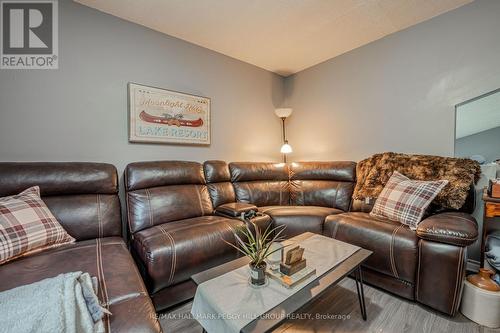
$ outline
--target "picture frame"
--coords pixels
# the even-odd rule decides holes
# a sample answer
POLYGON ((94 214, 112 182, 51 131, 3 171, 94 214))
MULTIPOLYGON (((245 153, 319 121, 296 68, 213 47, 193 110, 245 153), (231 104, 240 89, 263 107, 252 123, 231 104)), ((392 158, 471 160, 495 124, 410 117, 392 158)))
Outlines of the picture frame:
POLYGON ((211 133, 210 110, 211 102, 210 98, 206 97, 183 93, 171 90, 129 82, 127 87, 128 93, 128 114, 129 142, 140 143, 174 144, 207 146, 211 144, 211 133))

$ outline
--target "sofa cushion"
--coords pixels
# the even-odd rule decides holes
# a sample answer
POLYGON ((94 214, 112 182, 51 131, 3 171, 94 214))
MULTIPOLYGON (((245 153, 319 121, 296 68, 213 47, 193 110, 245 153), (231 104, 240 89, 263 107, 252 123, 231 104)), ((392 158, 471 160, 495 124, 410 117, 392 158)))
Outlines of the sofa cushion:
POLYGON ((188 280, 194 274, 228 261, 237 258, 237 251, 223 241, 223 239, 234 243, 234 238, 231 226, 243 225, 241 221, 219 216, 203 216, 158 225, 135 233, 132 240, 132 246, 135 253, 139 258, 144 266, 146 280, 150 287, 150 291, 154 293, 165 287, 188 280))
POLYGON ((202 165, 198 162, 184 161, 151 161, 149 162, 136 162, 128 164, 125 170, 125 185, 127 191, 131 191, 161 186, 177 185, 182 184, 186 185, 191 184, 205 184, 205 182, 202 165))
POLYGON ((421 220, 427 208, 440 191, 448 184, 448 180, 426 181, 412 180, 396 171, 394 172, 378 197, 370 214, 374 216, 383 217, 408 225, 410 229, 415 230, 417 225, 421 220))
POLYGON ((252 204, 259 206, 276 205, 288 205, 290 200, 289 185, 288 181, 274 181, 271 180, 267 181, 257 181, 249 182, 233 183, 235 194, 237 201, 252 204))
POLYGON ((341 162, 295 162, 290 164, 290 195, 291 205, 305 205, 329 207, 341 209, 345 211, 349 210, 352 195, 355 183, 355 173, 356 163, 339 161, 341 162))
POLYGON ((206 185, 172 185, 168 186, 154 187, 153 188, 131 191, 126 194, 129 227, 132 233, 157 225, 169 222, 211 214, 213 210, 206 185))
POLYGON ((265 206, 259 208, 259 211, 268 215, 272 218, 275 226, 285 225, 286 227, 283 232, 283 236, 289 238, 300 234, 304 232, 313 232, 321 235, 323 231, 323 226, 325 219, 328 215, 344 213, 340 209, 312 206, 265 206))
POLYGON ((236 198, 236 201, 253 204, 257 206, 280 205, 289 205, 290 201, 289 180, 289 174, 288 165, 283 163, 237 162, 229 163, 230 172, 236 198))
POLYGON ((127 165, 125 172, 126 198, 129 229, 133 233, 143 229, 168 222, 211 214, 213 209, 204 177, 202 165, 196 162, 172 161, 157 161, 155 162, 138 162, 127 165))
POLYGON ((69 234, 78 241, 104 237, 121 236, 122 232, 121 209, 118 195, 118 177, 116 168, 111 164, 80 162, 0 162, 0 197, 14 195, 32 186, 39 186, 42 199, 55 217, 69 234))
POLYGON ((99 239, 89 240, 66 245, 39 253, 32 256, 21 258, 0 266, 0 291, 8 290, 23 285, 32 283, 47 278, 54 277, 62 273, 76 271, 88 272, 90 275, 98 278, 99 285, 98 298, 106 305, 113 315, 105 318, 105 324, 108 332, 160 332, 160 328, 155 316, 155 311, 139 273, 122 239, 115 237, 110 237, 99 239))
POLYGON ((364 264, 369 268, 396 278, 414 284, 418 257, 418 238, 414 231, 412 231, 406 225, 383 218, 374 217, 368 213, 356 212, 327 216, 324 228, 324 235, 359 246, 366 249, 373 251, 373 253, 364 264))
POLYGON ((218 206, 236 201, 234 189, 230 181, 230 174, 228 165, 226 162, 217 160, 204 161, 203 168, 208 189, 212 203, 214 208, 217 208, 218 206))

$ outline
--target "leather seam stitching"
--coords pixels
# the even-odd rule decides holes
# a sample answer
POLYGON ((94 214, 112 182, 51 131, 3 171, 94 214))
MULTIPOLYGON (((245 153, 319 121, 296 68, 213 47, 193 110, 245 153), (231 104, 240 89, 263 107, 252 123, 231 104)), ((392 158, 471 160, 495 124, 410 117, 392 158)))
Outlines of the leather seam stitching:
POLYGON ((244 186, 247 188, 248 194, 249 203, 253 202, 253 196, 249 186, 248 183, 244 183, 244 186))
POLYGON ((474 238, 465 237, 448 235, 443 234, 439 233, 434 233, 420 232, 416 235, 420 236, 424 236, 431 237, 435 236, 437 237, 442 236, 447 238, 451 238, 459 240, 473 240, 474 238))
POLYGON ((460 248, 460 251, 458 257, 459 261, 459 265, 458 265, 456 278, 454 294, 453 295, 453 300, 451 305, 451 309, 450 313, 454 313, 455 303, 457 299, 457 293, 459 289, 458 287, 462 282, 460 278, 460 273, 462 269, 463 264, 462 259, 463 252, 463 248, 460 248))
POLYGON ((461 292, 461 285, 462 287, 461 281, 462 281, 461 277, 463 272, 464 267, 464 258, 461 257, 466 256, 466 254, 462 254, 464 251, 465 253, 467 249, 462 248, 461 250, 460 261, 461 265, 460 266, 460 272, 457 278, 458 282, 459 281, 457 290, 456 297, 452 311, 454 312, 458 309, 459 305, 460 298, 461 292))
POLYGON ((338 232, 339 224, 341 223, 339 220, 339 222, 335 224, 334 228, 333 228, 331 237, 335 239, 336 239, 336 237, 338 232))
POLYGON ((150 226, 154 226, 153 222, 153 218, 151 202, 150 192, 149 189, 145 189, 146 194, 147 196, 148 202, 149 214, 150 226))
MULTIPOLYGON (((176 228, 170 231, 169 234, 171 234, 171 232, 176 232, 188 229, 190 229, 197 226, 209 226, 219 224, 227 221, 222 221, 218 219, 213 221, 207 222, 209 221, 204 222, 201 224, 193 226, 192 225, 188 226, 184 226, 176 228)), ((153 234, 149 236, 144 240, 148 240, 158 236, 158 234, 153 234)), ((226 219, 226 217, 222 216, 216 216, 222 219, 226 219)), ((158 226, 155 226, 160 229, 160 233, 161 231, 162 225, 158 226)), ((230 220, 236 221, 240 221, 240 219, 232 219, 230 220)))
POLYGON ((420 271, 422 256, 421 250, 422 248, 422 241, 419 241, 418 245, 419 249, 418 258, 417 278, 416 284, 416 288, 415 292, 416 294, 416 298, 418 301, 419 289, 419 283, 420 271))
POLYGON ((97 211, 98 229, 98 237, 101 238, 103 237, 102 226, 101 214, 100 207, 100 196, 101 195, 97 194, 97 211))
POLYGON ((406 285, 411 286, 415 286, 415 284, 402 279, 403 278, 397 278, 390 275, 384 270, 385 271, 381 271, 381 270, 365 264, 361 265, 365 268, 380 274, 386 276, 390 277, 390 278, 399 282, 406 285))
POLYGON ((126 195, 127 207, 127 223, 131 234, 133 231, 132 232, 131 220, 131 210, 130 199, 130 195, 127 191, 126 195))
MULTIPOLYGON (((280 185, 280 205, 284 204, 283 203, 283 186, 280 185)), ((269 184, 267 190, 269 191, 269 184)), ((269 198, 268 199, 269 201, 269 198)))
POLYGON ((176 257, 175 242, 173 238, 170 233, 165 230, 161 225, 160 228, 160 229, 162 233, 166 236, 171 244, 172 248, 172 254, 171 271, 169 277, 168 284, 171 284, 174 278, 176 265, 176 257))
POLYGON ((395 228, 392 234, 390 248, 390 260, 392 269, 395 276, 395 277, 399 279, 399 275, 397 271, 394 255, 394 249, 395 237, 397 233, 403 225, 401 225, 396 228, 396 230, 395 228))
MULTIPOLYGON (((103 305, 107 308, 105 309, 109 310, 109 299, 107 291, 107 289, 102 262, 102 253, 101 240, 97 238, 96 245, 97 255, 98 259, 97 263, 98 275, 100 277, 102 290, 101 294, 103 298, 104 303, 103 305)), ((110 321, 109 316, 110 315, 106 314, 105 315, 106 320, 105 320, 108 331, 109 332, 111 332, 110 321)))
POLYGON ((149 294, 145 292, 141 291, 142 292, 138 292, 132 295, 128 295, 117 298, 111 302, 110 301, 110 305, 117 305, 126 302, 142 297, 149 297, 149 294))
MULTIPOLYGON (((467 247, 464 247, 463 249, 462 247, 463 253, 461 260, 462 263, 460 275, 459 277, 460 281, 462 281, 462 277, 464 277, 467 263, 467 247)), ((462 282, 460 282, 459 287, 456 304, 455 307, 455 311, 459 311, 458 310, 460 306, 461 298, 463 287, 463 286, 462 282)))
POLYGON ((339 190, 340 184, 341 183, 337 183, 336 189, 335 190, 335 194, 332 205, 333 208, 337 208, 337 198, 339 190))
POLYGON ((305 201, 305 193, 303 189, 303 185, 300 190, 300 191, 302 198, 302 202, 305 206, 306 199, 305 201))
POLYGON ((166 232, 172 243, 173 259, 171 275, 171 279, 170 283, 173 283, 174 277, 175 277, 176 265, 177 258, 176 251, 175 241, 172 235, 168 232, 166 232))
POLYGON ((204 216, 205 215, 202 202, 201 197, 200 190, 199 192, 200 188, 199 189, 197 185, 196 190, 196 192, 198 200, 199 206, 200 206, 201 216, 204 216))

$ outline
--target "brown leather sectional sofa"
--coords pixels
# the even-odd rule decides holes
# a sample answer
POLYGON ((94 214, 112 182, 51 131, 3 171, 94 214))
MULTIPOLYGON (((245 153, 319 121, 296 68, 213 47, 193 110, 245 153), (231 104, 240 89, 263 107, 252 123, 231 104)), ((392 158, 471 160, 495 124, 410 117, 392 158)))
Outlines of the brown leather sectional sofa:
POLYGON ((163 161, 132 163, 126 169, 125 177, 129 226, 131 234, 132 253, 138 262, 157 310, 163 309, 194 296, 195 286, 188 278, 193 274, 238 256, 221 238, 230 239, 230 226, 241 222, 234 218, 242 212, 252 209, 257 209, 266 215, 259 220, 259 225, 286 225, 286 236, 290 237, 308 231, 325 235, 361 246, 374 252, 364 266, 365 280, 371 284, 408 299, 417 301, 449 315, 454 315, 458 308, 465 271, 466 247, 477 239, 477 223, 467 212, 450 212, 430 213, 414 232, 400 223, 369 216, 370 206, 351 200, 356 179, 354 162, 306 162, 285 164, 269 163, 227 163, 220 161, 208 161, 203 164, 192 162, 163 161))
POLYGON ((94 163, 0 163, 0 196, 16 194, 31 186, 40 186, 43 199, 56 217, 77 242, 0 265, 0 292, 65 272, 81 270, 98 277, 100 284, 100 298, 104 300, 113 314, 106 323, 109 332, 157 332, 161 330, 154 313, 189 299, 194 295, 195 287, 190 275, 238 257, 238 253, 221 239, 234 240, 230 227, 243 224, 237 218, 243 211, 258 210, 264 214, 253 219, 259 229, 271 225, 286 225, 286 237, 309 231, 329 236, 361 246, 374 252, 364 266, 365 281, 408 299, 416 301, 453 316, 458 308, 465 271, 466 247, 477 239, 477 223, 470 215, 473 205, 466 204, 460 212, 430 212, 415 232, 398 223, 369 216, 371 206, 351 200, 356 179, 354 162, 250 163, 226 163, 222 161, 208 161, 204 163, 175 161, 131 163, 125 170, 126 203, 131 257, 122 238, 117 172, 113 165, 94 163))
POLYGON ((122 238, 120 201, 118 197, 118 178, 116 168, 110 164, 87 163, 0 163, 0 197, 17 194, 29 187, 39 185, 42 198, 54 215, 63 226, 77 241, 73 244, 65 245, 0 265, 0 291, 6 290, 71 271, 82 271, 98 278, 99 284, 99 298, 105 302, 113 315, 104 320, 108 332, 161 332, 155 311, 139 273, 122 238))

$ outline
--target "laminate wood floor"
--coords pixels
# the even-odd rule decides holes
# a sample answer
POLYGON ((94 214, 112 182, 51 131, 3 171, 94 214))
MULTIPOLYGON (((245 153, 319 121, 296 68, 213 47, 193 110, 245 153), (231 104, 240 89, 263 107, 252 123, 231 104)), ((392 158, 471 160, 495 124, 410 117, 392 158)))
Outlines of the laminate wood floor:
MULTIPOLYGON (((453 318, 446 317, 420 305, 389 294, 378 289, 365 285, 365 293, 368 317, 366 322, 362 320, 359 307, 354 280, 347 278, 325 293, 320 299, 301 310, 296 318, 289 319, 273 332, 279 333, 332 332, 343 332, 410 333, 444 332, 461 333, 500 333, 500 329, 491 329, 478 325, 459 314, 453 318), (332 315, 336 315, 336 319, 332 319, 332 315), (330 319, 320 319, 328 316, 330 319), (302 314, 303 318, 299 318, 302 314)), ((191 302, 190 302, 160 314, 160 323, 165 333, 201 333, 203 328, 190 316, 191 302)))

